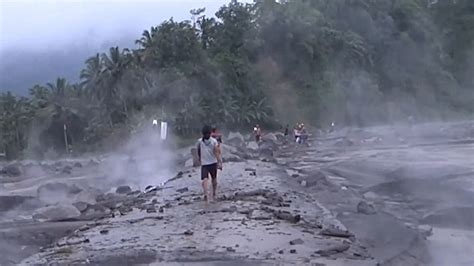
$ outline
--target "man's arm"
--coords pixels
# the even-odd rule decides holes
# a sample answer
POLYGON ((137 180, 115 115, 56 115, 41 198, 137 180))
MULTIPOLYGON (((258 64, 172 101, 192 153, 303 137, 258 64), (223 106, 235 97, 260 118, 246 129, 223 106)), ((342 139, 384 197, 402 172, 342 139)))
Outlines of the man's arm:
POLYGON ((198 142, 197 145, 197 153, 199 162, 201 163, 201 150, 200 145, 201 147, 200 142, 198 142))

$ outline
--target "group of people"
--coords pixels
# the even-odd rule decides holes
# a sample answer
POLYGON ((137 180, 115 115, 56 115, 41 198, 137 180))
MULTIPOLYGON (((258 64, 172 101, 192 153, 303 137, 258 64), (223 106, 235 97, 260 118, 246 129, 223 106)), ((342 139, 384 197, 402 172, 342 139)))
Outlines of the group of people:
MULTIPOLYGON (((201 168, 201 177, 204 194, 204 198, 207 203, 210 200, 215 200, 217 189, 217 171, 223 169, 222 164, 221 148, 222 136, 216 127, 211 127, 206 125, 202 129, 202 136, 197 143, 197 152, 198 158, 201 168), (209 193, 209 176, 211 177, 212 189, 212 193, 209 193)), ((297 143, 302 144, 307 140, 308 136, 304 123, 297 123, 293 131, 295 140, 297 143)), ((256 124, 253 130, 254 137, 256 142, 260 142, 262 137, 262 131, 260 125, 256 124)), ((287 125, 285 129, 284 135, 289 136, 289 125, 287 125)))
MULTIPOLYGON (((293 134, 296 142, 300 144, 305 143, 308 137, 308 134, 305 126, 304 123, 300 123, 298 122, 294 128, 293 130, 293 134)), ((260 125, 257 124, 254 128, 253 131, 254 136, 256 142, 260 142, 260 141, 262 137, 262 133, 260 125)), ((288 137, 290 133, 289 126, 290 125, 286 125, 284 132, 284 137, 288 137)))

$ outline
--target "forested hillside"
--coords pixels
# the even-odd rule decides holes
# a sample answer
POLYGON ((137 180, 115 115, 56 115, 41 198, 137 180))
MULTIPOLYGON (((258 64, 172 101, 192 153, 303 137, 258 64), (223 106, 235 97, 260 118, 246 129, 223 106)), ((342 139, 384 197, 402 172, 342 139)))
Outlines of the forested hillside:
POLYGON ((41 154, 45 147, 55 147, 59 150, 64 148, 63 124, 70 129, 67 137, 77 150, 93 147, 116 135, 125 136, 133 129, 152 118, 161 118, 170 122, 176 134, 184 136, 196 133, 203 123, 215 124, 227 129, 247 127, 255 123, 260 123, 268 127, 301 121, 321 127, 332 121, 341 124, 360 126, 404 120, 411 116, 418 120, 448 119, 474 114, 474 0, 258 0, 253 4, 243 4, 233 0, 217 12, 215 17, 203 16, 203 9, 191 10, 189 21, 164 21, 144 31, 137 41, 138 49, 112 47, 108 53, 91 55, 80 74, 80 83, 73 84, 62 78, 31 88, 29 98, 17 97, 7 92, 0 96, 0 119, 1 145, 10 157, 41 154))

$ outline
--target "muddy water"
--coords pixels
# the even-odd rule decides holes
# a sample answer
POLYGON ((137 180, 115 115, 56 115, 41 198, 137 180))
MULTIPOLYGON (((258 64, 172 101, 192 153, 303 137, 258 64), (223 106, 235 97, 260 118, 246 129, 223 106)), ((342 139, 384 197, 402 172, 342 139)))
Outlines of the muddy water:
MULTIPOLYGON (((422 228, 421 232, 428 231, 424 245, 425 253, 411 254, 420 257, 419 263, 430 265, 474 265, 474 177, 474 145, 472 139, 474 135, 474 127, 472 122, 451 124, 429 124, 418 127, 408 127, 404 130, 393 130, 391 134, 389 127, 368 129, 362 133, 343 135, 353 141, 351 146, 337 147, 336 142, 320 141, 319 147, 315 148, 312 155, 323 154, 331 154, 327 162, 319 163, 318 167, 327 173, 329 178, 356 191, 366 200, 374 204, 380 213, 385 213, 391 216, 393 222, 378 220, 378 226, 385 227, 385 234, 389 235, 394 231, 399 235, 403 231, 393 226, 387 231, 387 225, 395 222, 409 228, 422 228), (374 138, 378 141, 366 141, 374 138)), ((340 215, 341 220, 349 226, 362 227, 366 224, 367 228, 361 230, 361 235, 366 235, 367 241, 377 241, 377 230, 367 221, 362 223, 353 215, 346 216, 340 215)), ((373 247, 373 254, 386 254, 387 249, 378 251, 373 247)), ((389 242, 395 247, 399 243, 392 238, 389 242)))

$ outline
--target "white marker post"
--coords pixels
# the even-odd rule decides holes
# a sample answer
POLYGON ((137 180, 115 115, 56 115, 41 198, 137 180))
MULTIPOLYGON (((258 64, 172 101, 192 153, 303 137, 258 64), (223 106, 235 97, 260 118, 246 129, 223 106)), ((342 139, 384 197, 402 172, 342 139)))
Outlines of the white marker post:
POLYGON ((68 152, 69 154, 69 146, 67 136, 67 127, 65 123, 63 129, 64 135, 64 141, 67 154, 68 152))
POLYGON ((167 122, 161 122, 161 140, 166 140, 167 136, 167 122))

